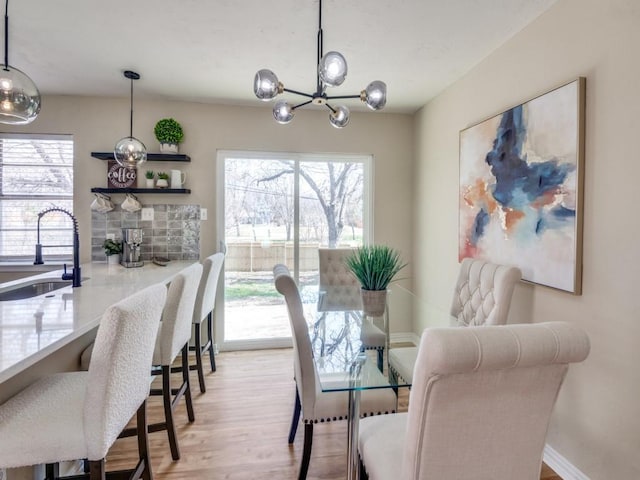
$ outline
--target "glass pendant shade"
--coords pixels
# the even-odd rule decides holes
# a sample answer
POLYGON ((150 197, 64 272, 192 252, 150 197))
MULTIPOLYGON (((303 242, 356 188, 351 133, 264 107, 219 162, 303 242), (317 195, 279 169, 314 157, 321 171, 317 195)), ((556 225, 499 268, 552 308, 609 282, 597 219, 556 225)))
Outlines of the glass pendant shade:
POLYGON ((127 168, 132 169, 137 167, 146 161, 147 157, 146 148, 144 144, 133 136, 133 81, 140 79, 140 74, 127 70, 123 72, 126 79, 131 79, 130 96, 130 135, 121 139, 114 148, 114 157, 118 164, 127 168))
POLYGON ((350 111, 346 106, 337 106, 330 114, 329 119, 331 124, 336 128, 343 128, 348 124, 350 111))
POLYGON ((118 164, 129 169, 135 168, 145 162, 147 158, 147 154, 145 145, 137 139, 131 136, 121 139, 116 145, 114 149, 114 156, 118 164))
POLYGON ((280 94, 280 88, 278 78, 273 71, 266 69, 262 69, 257 72, 254 79, 254 92, 257 98, 264 101, 269 101, 276 97, 279 92, 280 94))
POLYGON ((330 51, 322 57, 318 66, 318 74, 322 82, 327 85, 333 87, 341 85, 346 78, 347 72, 347 63, 343 55, 338 52, 330 51))
POLYGON ((294 115, 294 111, 293 106, 289 103, 285 101, 278 101, 274 106, 273 111, 273 115, 276 121, 281 124, 288 124, 292 120, 294 115))
POLYGON ((34 82, 25 74, 12 66, 2 65, 0 68, 0 123, 16 125, 22 125, 30 123, 36 118, 41 108, 41 98, 40 93, 34 82))
POLYGON ((386 104, 386 83, 377 80, 370 83, 366 88, 364 92, 365 96, 364 100, 366 104, 370 109, 375 110, 381 110, 386 104))

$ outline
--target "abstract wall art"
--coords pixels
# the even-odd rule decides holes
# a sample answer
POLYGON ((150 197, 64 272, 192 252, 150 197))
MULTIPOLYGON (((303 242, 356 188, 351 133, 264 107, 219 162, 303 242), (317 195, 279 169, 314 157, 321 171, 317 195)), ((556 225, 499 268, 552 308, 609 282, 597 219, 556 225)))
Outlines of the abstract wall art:
POLYGON ((460 142, 459 260, 468 257, 478 257, 497 263, 519 266, 524 280, 577 294, 581 293, 583 168, 584 160, 584 128, 585 78, 578 79, 461 131, 460 142))

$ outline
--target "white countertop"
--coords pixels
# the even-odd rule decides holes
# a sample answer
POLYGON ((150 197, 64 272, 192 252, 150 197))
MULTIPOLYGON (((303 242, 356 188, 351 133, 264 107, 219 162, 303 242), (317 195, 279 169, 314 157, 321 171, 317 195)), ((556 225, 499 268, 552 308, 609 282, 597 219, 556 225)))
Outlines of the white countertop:
MULTIPOLYGON (((171 261, 165 268, 148 262, 143 267, 127 268, 117 265, 94 263, 81 265, 83 281, 81 287, 74 288, 69 286, 38 296, 27 299, 11 301, 0 301, 0 383, 4 382, 97 326, 103 313, 108 306, 152 284, 170 282, 174 275, 194 262, 190 261, 171 261)), ((0 284, 0 292, 32 280, 41 279, 61 280, 62 269, 0 284)))

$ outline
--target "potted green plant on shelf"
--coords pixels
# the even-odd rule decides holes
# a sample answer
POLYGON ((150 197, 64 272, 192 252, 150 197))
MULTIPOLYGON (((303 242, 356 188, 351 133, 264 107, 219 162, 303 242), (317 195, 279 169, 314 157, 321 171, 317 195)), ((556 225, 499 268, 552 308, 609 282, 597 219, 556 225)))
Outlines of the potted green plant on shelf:
POLYGON ((151 170, 147 170, 145 173, 146 184, 146 188, 154 188, 154 180, 155 172, 151 170))
POLYGON ((168 182, 169 178, 169 174, 165 172, 158 172, 157 176, 158 180, 156 182, 156 186, 159 188, 168 188, 169 184, 168 182))
POLYGON ((357 248, 352 254, 345 259, 346 264, 360 282, 361 286, 363 309, 366 315, 379 316, 383 314, 386 306, 387 287, 399 271, 407 265, 402 261, 398 252, 394 249, 384 245, 371 245, 357 248))
POLYGON ((119 241, 111 239, 105 239, 102 246, 104 248, 107 259, 107 264, 116 264, 120 263, 120 258, 122 251, 122 245, 119 241))
POLYGON ((181 125, 173 118, 166 118, 158 121, 154 128, 154 133, 157 139, 160 143, 160 151, 163 153, 178 154, 178 145, 182 142, 184 135, 181 125))

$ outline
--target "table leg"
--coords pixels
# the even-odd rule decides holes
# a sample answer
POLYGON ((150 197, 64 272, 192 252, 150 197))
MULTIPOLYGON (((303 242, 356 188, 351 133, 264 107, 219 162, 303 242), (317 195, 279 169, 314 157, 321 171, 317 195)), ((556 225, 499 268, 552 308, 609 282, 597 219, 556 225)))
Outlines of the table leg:
POLYGON ((359 466, 358 443, 358 436, 360 412, 360 389, 349 390, 348 434, 348 448, 347 452, 348 458, 348 473, 347 480, 359 480, 359 466))
POLYGON ((360 413, 360 402, 361 372, 367 358, 366 353, 360 352, 356 358, 352 363, 350 369, 349 392, 348 419, 348 447, 347 451, 348 465, 348 472, 347 480, 358 480, 359 476, 358 436, 360 413))

